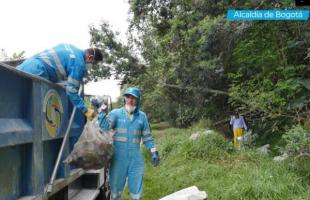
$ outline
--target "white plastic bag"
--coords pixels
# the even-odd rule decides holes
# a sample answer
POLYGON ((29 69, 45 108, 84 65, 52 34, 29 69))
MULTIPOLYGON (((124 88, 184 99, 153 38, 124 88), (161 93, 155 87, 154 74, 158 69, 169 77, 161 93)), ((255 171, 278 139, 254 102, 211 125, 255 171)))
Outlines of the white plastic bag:
POLYGON ((86 170, 91 169, 99 169, 108 165, 113 152, 113 145, 112 147, 113 142, 112 133, 108 132, 102 133, 99 125, 97 117, 92 120, 93 121, 88 121, 84 127, 83 131, 78 141, 74 146, 73 150, 64 162, 72 164, 77 167, 82 168, 86 170))
POLYGON ((207 198, 207 193, 204 191, 200 191, 196 186, 192 186, 187 188, 186 188, 169 195, 162 198, 159 200, 203 200, 207 198))

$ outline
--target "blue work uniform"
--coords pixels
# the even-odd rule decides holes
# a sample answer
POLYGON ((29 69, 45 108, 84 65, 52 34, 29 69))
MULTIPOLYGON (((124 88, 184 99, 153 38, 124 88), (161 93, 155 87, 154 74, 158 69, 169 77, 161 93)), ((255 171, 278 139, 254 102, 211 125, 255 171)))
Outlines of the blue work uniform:
POLYGON ((107 116, 104 112, 100 113, 98 118, 100 126, 103 130, 109 130, 111 129, 115 131, 113 138, 114 152, 110 167, 110 174, 109 178, 111 191, 111 200, 120 200, 126 181, 127 176, 128 178, 128 184, 131 200, 138 200, 141 198, 143 186, 144 162, 143 157, 140 151, 140 143, 142 142, 148 150, 155 148, 155 144, 150 129, 147 117, 145 113, 139 110, 139 106, 138 105, 133 114, 133 118, 130 118, 129 115, 124 107, 112 110, 107 116))
POLYGON ((42 77, 51 81, 56 82, 65 81, 66 87, 66 92, 74 106, 83 112, 87 111, 87 107, 82 98, 78 94, 79 87, 86 72, 86 65, 84 56, 85 52, 79 49, 72 45, 68 44, 61 44, 37 54, 26 60, 21 64, 16 67, 16 69, 32 74, 42 77))

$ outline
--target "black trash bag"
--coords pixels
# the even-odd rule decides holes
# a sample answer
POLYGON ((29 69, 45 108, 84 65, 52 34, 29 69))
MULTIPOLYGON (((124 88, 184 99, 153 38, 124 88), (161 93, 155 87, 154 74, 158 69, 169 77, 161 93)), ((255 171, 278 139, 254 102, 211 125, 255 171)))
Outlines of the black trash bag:
POLYGON ((113 153, 113 132, 102 132, 99 126, 98 120, 96 116, 92 121, 88 121, 85 126, 81 135, 78 141, 74 146, 74 149, 64 161, 64 163, 69 163, 79 168, 82 168, 86 170, 93 169, 100 169, 104 167, 108 166, 113 153))

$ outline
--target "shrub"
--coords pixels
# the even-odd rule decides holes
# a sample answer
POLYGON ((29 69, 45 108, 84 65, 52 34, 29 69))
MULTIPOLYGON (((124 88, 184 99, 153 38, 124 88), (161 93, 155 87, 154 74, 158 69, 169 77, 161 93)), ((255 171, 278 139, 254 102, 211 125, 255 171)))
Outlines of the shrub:
POLYGON ((212 121, 209 119, 202 118, 204 119, 201 119, 192 126, 195 128, 203 129, 210 128, 212 124, 212 121))
POLYGON ((298 157, 289 159, 288 161, 290 170, 291 170, 300 176, 304 183, 305 183, 308 185, 310 185, 310 160, 308 157, 304 157, 298 157))
POLYGON ((188 140, 183 144, 182 148, 183 156, 184 154, 187 159, 193 159, 193 158, 206 160, 210 160, 225 159, 227 156, 231 145, 230 144, 222 135, 216 133, 212 133, 210 134, 198 136, 200 137, 195 140, 188 140))
POLYGON ((298 125, 296 126, 295 126, 285 133, 282 137, 286 143, 285 149, 289 154, 294 156, 306 153, 307 154, 309 154, 310 152, 310 133, 305 130, 299 125, 298 125))
POLYGON ((165 139, 163 139, 159 148, 160 148, 161 156, 164 159, 174 152, 174 151, 178 151, 180 146, 187 140, 188 136, 187 132, 181 129, 168 129, 165 136, 166 136, 165 139))

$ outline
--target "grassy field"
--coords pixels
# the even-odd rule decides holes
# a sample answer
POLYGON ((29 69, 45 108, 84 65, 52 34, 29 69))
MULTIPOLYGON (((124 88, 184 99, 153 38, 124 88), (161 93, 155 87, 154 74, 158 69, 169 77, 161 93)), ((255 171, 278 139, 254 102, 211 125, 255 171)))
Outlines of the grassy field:
MULTIPOLYGON (((152 167, 149 161, 149 154, 144 149, 145 163, 144 192, 143 200, 155 200, 184 188, 195 185, 201 190, 206 191, 208 195, 208 199, 235 200, 250 200, 257 199, 261 200, 268 199, 282 200, 286 199, 303 200, 310 199, 310 163, 309 159, 300 160, 292 159, 282 162, 274 162, 270 156, 259 153, 254 149, 248 148, 243 150, 237 151, 233 149, 230 142, 223 138, 220 134, 214 133, 203 135, 195 140, 188 139, 192 133, 203 132, 205 131, 197 128, 183 129, 168 128, 168 129, 153 131, 161 156, 161 163, 157 168, 152 167)), ((128 189, 122 199, 129 199, 128 194, 128 189)))

